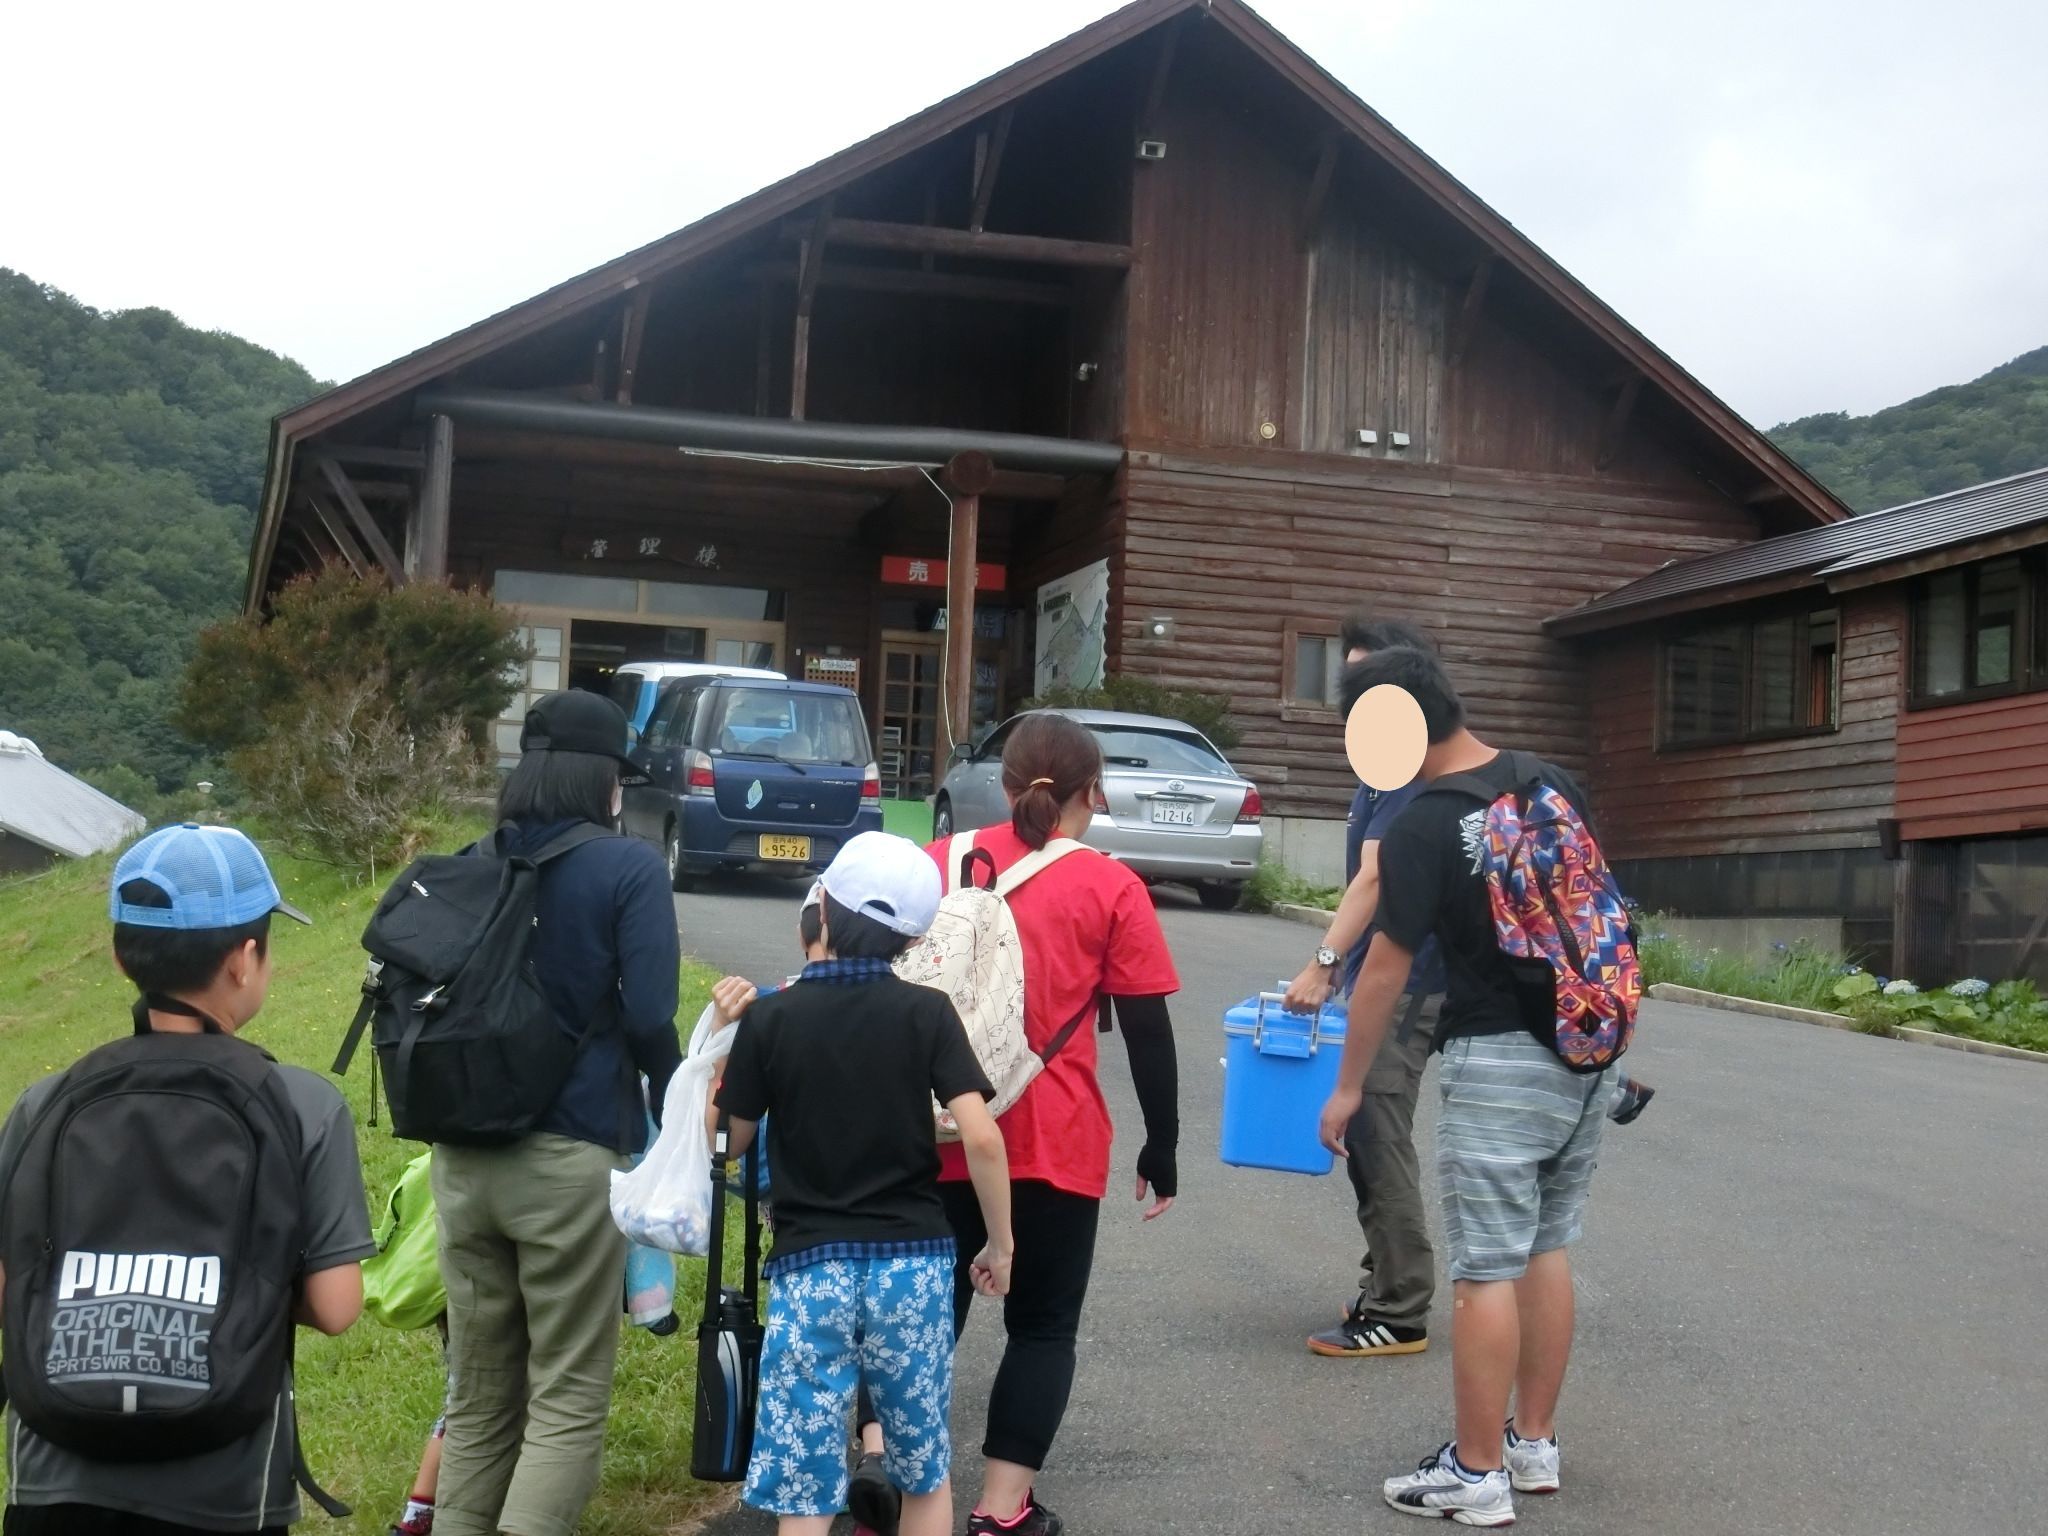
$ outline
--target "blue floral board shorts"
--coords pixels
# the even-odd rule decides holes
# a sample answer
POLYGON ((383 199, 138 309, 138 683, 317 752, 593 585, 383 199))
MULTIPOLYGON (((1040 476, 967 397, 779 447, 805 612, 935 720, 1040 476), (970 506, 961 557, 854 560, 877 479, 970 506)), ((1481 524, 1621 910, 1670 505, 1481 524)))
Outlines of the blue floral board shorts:
POLYGON ((950 1255, 923 1254, 905 1257, 824 1257, 773 1276, 761 1371, 754 1444, 744 1496, 746 1504, 778 1515, 831 1516, 847 1506, 850 1415, 858 1386, 866 1384, 885 1437, 885 1470, 891 1483, 907 1494, 931 1494, 946 1485, 951 1468, 950 1416, 954 1346, 953 1300, 954 1260, 950 1255))

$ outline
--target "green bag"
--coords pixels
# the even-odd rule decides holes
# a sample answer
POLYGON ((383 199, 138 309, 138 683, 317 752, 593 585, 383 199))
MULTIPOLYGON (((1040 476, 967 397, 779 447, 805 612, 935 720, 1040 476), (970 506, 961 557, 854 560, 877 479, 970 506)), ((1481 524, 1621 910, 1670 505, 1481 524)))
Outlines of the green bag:
POLYGON ((410 1161, 391 1191, 383 1217, 373 1237, 380 1251, 362 1264, 365 1312, 378 1323, 399 1330, 415 1330, 434 1324, 446 1311, 447 1299, 438 1263, 438 1239, 435 1206, 430 1180, 431 1150, 410 1161))

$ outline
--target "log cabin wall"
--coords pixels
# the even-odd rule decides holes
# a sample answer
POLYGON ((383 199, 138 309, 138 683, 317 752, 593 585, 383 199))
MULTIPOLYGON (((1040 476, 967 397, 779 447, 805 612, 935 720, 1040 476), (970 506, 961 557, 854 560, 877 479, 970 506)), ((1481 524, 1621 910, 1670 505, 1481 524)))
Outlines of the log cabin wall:
MULTIPOLYGON (((1840 601, 1838 730, 1717 746, 1660 749, 1657 738, 1659 642, 1670 631, 1638 627, 1583 641, 1592 710, 1593 777, 1598 784, 1603 836, 1616 858, 1634 860, 1879 846, 1879 821, 1892 815, 1897 731, 1902 711, 1905 607, 1896 588, 1846 594, 1840 601)), ((1733 617, 1736 610, 1715 610, 1714 618, 1733 617)))
POLYGON ((1228 693, 1246 736, 1237 757, 1279 815, 1341 818, 1354 790, 1335 713, 1285 698, 1288 623, 1302 619, 1332 634, 1344 611, 1361 605, 1420 624, 1435 635, 1481 736, 1543 753, 1575 771, 1594 766, 1585 669, 1577 650, 1542 634, 1541 620, 1684 553, 1704 552, 1746 535, 1751 523, 1742 510, 1705 494, 1475 469, 1405 465, 1329 456, 1236 454, 1134 447, 1126 474, 1119 638, 1121 668, 1175 686, 1228 693), (1144 626, 1153 615, 1176 620, 1171 640, 1153 641, 1144 626), (1570 538, 1570 564, 1546 560, 1563 535, 1570 538))
POLYGON ((2025 692, 1955 705, 1903 710, 1897 724, 1897 810, 1902 836, 1910 840, 2020 833, 2048 828, 2048 692, 2025 692))

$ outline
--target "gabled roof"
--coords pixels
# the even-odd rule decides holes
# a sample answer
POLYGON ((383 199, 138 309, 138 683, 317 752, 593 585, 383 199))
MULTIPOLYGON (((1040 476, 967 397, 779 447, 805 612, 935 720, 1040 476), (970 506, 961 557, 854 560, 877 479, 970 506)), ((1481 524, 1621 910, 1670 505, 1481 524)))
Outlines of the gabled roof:
POLYGON ((1588 633, 1670 613, 1701 609, 1807 585, 1856 586, 1885 578, 1891 568, 1949 550, 1966 551, 1983 542, 2048 523, 2048 466, 1830 524, 1673 563, 1596 600, 1552 619, 1546 627, 1559 634, 1588 633))
POLYGON ((479 356, 650 281, 755 230, 796 213, 883 165, 939 141, 1083 65, 1188 12, 1208 16, 1307 95, 1341 127, 1396 169, 1517 273, 1603 340, 1809 517, 1825 523, 1847 516, 1847 508, 1806 471, 1241 0, 1136 0, 1101 20, 897 125, 673 233, 310 400, 278 417, 273 426, 266 492, 252 577, 267 564, 294 443, 449 373, 479 356))
POLYGON ((64 856, 80 859, 112 848, 144 829, 144 817, 47 761, 32 741, 0 730, 0 830, 64 856))

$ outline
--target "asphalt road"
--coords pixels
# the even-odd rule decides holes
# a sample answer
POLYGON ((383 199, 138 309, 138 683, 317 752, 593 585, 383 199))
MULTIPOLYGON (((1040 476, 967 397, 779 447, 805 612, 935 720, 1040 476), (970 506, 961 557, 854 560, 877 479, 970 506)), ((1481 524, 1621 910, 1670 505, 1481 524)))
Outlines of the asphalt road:
MULTIPOLYGON (((1603 1533, 2040 1533, 2048 1528, 2039 1490, 2048 1379, 2048 1069, 1786 1023, 1652 1003, 1630 1063, 1660 1094, 1636 1126, 1610 1129, 1576 1266, 1580 1337, 1562 1411, 1565 1491, 1518 1502, 1523 1529, 1603 1533)), ((1318 1536, 1417 1529, 1382 1503, 1378 1484, 1450 1435, 1448 1286, 1439 1295, 1429 1353, 1379 1361, 1315 1360, 1301 1346, 1347 1300, 1359 1243, 1341 1174, 1320 1180, 1226 1169, 1217 1161, 1222 1009, 1299 966, 1313 932, 1277 919, 1205 912, 1171 888, 1157 897, 1185 986, 1175 1009, 1184 1078, 1180 1206, 1143 1228, 1125 1186, 1139 1122, 1117 1046, 1106 1041, 1106 1090, 1125 1139, 1103 1231, 1073 1403, 1040 1491, 1078 1536, 1149 1536, 1160 1531, 1318 1536)), ((799 885, 759 881, 677 898, 685 950, 760 979, 791 968, 799 885)), ((964 1499, 976 1489, 977 1403, 991 1376, 1001 1324, 992 1303, 979 1303, 959 1359, 956 1479, 964 1499)), ((712 1523, 715 1533, 761 1533, 772 1524, 741 1510, 712 1523)), ((1430 1168, 1435 1074, 1423 1087, 1424 1166, 1430 1168)))

